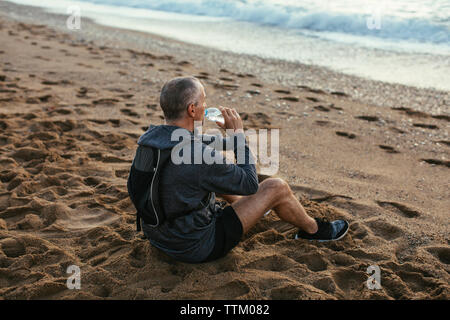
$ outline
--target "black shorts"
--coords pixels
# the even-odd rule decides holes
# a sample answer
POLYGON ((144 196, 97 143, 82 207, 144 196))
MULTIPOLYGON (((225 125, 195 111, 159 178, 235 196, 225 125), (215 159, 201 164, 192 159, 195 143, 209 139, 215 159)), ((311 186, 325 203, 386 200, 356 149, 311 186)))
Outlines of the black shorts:
POLYGON ((239 218, 234 210, 230 205, 219 211, 216 219, 215 226, 215 244, 213 250, 205 260, 204 262, 212 261, 223 257, 237 245, 240 241, 243 234, 243 229, 242 224, 239 218))

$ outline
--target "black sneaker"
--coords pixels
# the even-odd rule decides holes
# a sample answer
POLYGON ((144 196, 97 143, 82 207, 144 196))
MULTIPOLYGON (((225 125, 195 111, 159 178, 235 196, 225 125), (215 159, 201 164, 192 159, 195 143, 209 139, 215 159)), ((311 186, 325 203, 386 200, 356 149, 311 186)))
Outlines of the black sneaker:
POLYGON ((348 222, 344 220, 336 220, 332 222, 328 222, 328 221, 317 218, 315 218, 318 226, 318 231, 314 234, 310 234, 300 229, 294 238, 297 239, 317 240, 321 242, 329 241, 338 240, 342 239, 346 234, 348 232, 349 226, 348 222))

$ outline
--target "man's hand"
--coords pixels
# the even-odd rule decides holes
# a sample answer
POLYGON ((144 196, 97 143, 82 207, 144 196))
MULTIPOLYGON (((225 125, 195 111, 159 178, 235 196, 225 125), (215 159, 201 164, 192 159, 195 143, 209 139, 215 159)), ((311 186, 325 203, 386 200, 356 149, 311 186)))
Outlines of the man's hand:
POLYGON ((235 133, 242 132, 243 132, 243 123, 241 118, 237 111, 233 108, 233 109, 220 106, 219 105, 219 110, 221 111, 224 118, 224 124, 220 123, 221 122, 216 122, 217 125, 223 129, 230 129, 234 130, 235 133))

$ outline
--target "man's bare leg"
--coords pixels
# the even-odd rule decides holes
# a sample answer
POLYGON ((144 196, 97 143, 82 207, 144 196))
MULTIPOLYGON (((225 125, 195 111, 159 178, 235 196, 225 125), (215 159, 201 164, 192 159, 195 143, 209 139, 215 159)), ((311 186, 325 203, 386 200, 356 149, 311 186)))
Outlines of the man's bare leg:
POLYGON ((215 195, 222 198, 226 201, 230 204, 231 204, 243 197, 244 196, 234 195, 227 195, 221 194, 217 194, 215 195))
POLYGON ((317 232, 318 228, 316 221, 308 215, 285 181, 278 178, 269 178, 260 183, 258 192, 253 195, 247 196, 243 196, 236 200, 231 205, 241 221, 245 233, 258 222, 261 218, 269 209, 273 209, 280 219, 289 223, 311 234, 317 232))

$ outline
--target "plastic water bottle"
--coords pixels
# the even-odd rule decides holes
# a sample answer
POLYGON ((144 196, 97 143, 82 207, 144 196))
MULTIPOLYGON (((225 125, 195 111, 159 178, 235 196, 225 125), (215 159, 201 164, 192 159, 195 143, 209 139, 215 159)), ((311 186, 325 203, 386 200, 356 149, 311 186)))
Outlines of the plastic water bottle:
POLYGON ((206 119, 207 119, 214 122, 219 122, 223 124, 224 124, 224 119, 222 114, 220 110, 217 108, 212 107, 212 108, 205 109, 205 115, 206 119))

